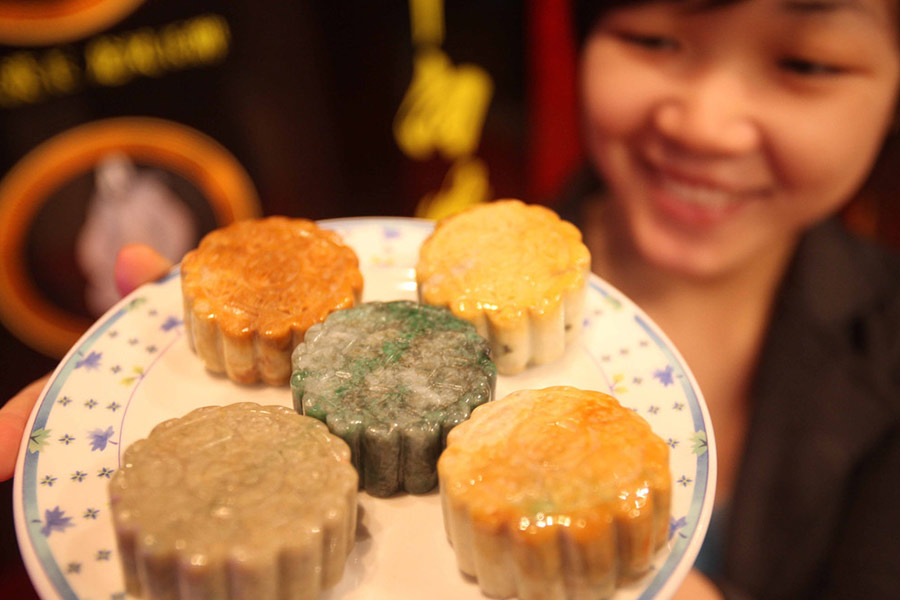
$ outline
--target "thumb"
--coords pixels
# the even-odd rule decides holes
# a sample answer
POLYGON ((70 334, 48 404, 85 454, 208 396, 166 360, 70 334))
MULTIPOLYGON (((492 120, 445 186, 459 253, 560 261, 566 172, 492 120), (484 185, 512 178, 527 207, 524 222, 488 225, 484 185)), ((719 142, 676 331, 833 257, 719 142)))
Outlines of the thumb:
POLYGON ((18 449, 23 433, 32 410, 44 386, 49 378, 49 375, 30 384, 0 407, 0 481, 8 480, 13 476, 15 467, 18 449))
POLYGON ((116 259, 114 270, 114 274, 116 285, 120 294, 124 296, 143 284, 158 279, 166 274, 172 268, 172 263, 166 258, 149 246, 140 244, 130 244, 123 247, 119 252, 116 259))

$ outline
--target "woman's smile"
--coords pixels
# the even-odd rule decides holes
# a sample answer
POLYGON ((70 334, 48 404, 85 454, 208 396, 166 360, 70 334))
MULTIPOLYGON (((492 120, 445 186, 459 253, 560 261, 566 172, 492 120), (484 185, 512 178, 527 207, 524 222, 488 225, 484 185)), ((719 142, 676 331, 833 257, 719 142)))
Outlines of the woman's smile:
POLYGON ((764 197, 766 187, 760 184, 739 182, 734 175, 723 176, 715 174, 715 170, 708 172, 695 168, 690 171, 656 160, 644 159, 638 161, 647 183, 648 200, 656 209, 681 226, 697 228, 712 227, 723 223, 748 204, 764 197))

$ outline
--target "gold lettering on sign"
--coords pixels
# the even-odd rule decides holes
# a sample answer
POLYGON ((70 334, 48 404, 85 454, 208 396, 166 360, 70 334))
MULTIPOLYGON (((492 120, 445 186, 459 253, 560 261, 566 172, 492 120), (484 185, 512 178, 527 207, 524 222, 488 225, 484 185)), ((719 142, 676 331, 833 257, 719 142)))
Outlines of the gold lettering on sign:
POLYGON ((412 158, 419 160, 428 158, 436 150, 450 160, 473 153, 477 147, 493 89, 491 79, 480 67, 473 65, 453 66, 447 56, 439 50, 428 50, 416 55, 412 83, 398 111, 394 124, 395 138, 402 151, 412 158))
POLYGON ((0 66, 0 97, 4 105, 35 102, 41 99, 45 93, 42 87, 39 63, 33 54, 28 52, 19 52, 4 58, 0 66))
POLYGON ((59 48, 55 48, 39 53, 24 51, 15 53, 0 59, 0 107, 11 107, 40 101, 50 96, 70 93, 79 86, 79 70, 77 62, 70 52, 59 48))
POLYGON ((485 69, 473 64, 454 65, 451 60, 440 48, 445 35, 442 0, 409 0, 412 41, 417 50, 414 56, 412 80, 394 119, 393 130, 396 143, 403 153, 414 160, 425 160, 437 154, 452 163, 439 190, 427 194, 418 202, 416 216, 435 219, 450 215, 468 206, 488 200, 491 192, 487 165, 476 154, 493 91, 493 82, 485 69))
POLYGON ((228 51, 230 40, 230 31, 224 18, 216 15, 204 15, 193 19, 169 25, 158 32, 149 27, 122 34, 99 36, 91 41, 85 49, 86 74, 93 81, 104 86, 116 86, 124 84, 138 76, 157 77, 167 72, 214 63, 224 58, 228 51))
POLYGON ((75 92, 80 85, 79 80, 80 74, 78 64, 72 53, 64 51, 57 47, 46 52, 41 61, 42 65, 41 74, 44 88, 54 95, 61 95, 75 92))
POLYGON ((453 214, 480 202, 486 201, 491 195, 488 169, 484 161, 477 157, 469 157, 453 163, 447 173, 439 190, 427 194, 422 198, 417 207, 415 216, 425 218, 440 219, 453 214))
POLYGON ((443 0, 409 0, 411 28, 413 43, 418 46, 427 44, 439 46, 444 42, 443 0))
POLYGON ((63 46, 40 51, 20 51, 0 58, 0 107, 9 108, 40 102, 51 98, 76 92, 86 83, 110 87, 123 85, 138 77, 160 77, 170 72, 214 64, 224 59, 230 48, 230 30, 227 22, 222 16, 209 14, 168 24, 159 29, 148 27, 128 32, 101 35, 91 39, 84 47, 83 58, 73 46, 63 46))

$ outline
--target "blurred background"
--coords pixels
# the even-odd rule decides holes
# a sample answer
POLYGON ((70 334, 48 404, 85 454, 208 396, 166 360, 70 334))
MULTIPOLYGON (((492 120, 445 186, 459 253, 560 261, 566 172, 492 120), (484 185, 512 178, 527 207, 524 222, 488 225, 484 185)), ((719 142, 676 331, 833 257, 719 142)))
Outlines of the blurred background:
MULTIPOLYGON (((575 52, 568 0, 396 0, 385 2, 190 0, 0 0, 0 387, 0 404, 29 382, 52 370, 82 332, 116 300, 110 271, 117 249, 127 242, 147 242, 176 261, 208 231, 241 218, 277 214, 315 219, 378 215, 438 218, 475 203, 508 196, 551 205, 581 164, 575 89, 575 52)), ((0 598, 36 598, 19 556, 12 519, 12 482, 0 483, 0 598)), ((847 212, 848 223, 862 232, 899 242, 900 218, 881 215, 876 201, 863 198, 847 212)))
MULTIPOLYGON (((507 196, 546 204, 579 160, 573 83, 574 57, 566 0, 454 0, 395 0, 391 2, 276 1, 42 0, 0 0, 0 404, 29 382, 52 370, 81 333, 116 300, 110 271, 117 249, 128 242, 147 242, 176 260, 210 230, 240 218, 278 214, 316 219, 350 216, 387 215, 437 218, 476 202, 507 196)), ((12 520, 11 481, 0 485, 0 598, 36 598, 19 557, 12 520)))

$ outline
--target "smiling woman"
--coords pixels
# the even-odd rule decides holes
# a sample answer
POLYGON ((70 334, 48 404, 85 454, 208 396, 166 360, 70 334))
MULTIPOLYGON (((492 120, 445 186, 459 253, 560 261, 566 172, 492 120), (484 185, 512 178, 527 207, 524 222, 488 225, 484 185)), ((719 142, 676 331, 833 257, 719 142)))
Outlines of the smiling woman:
POLYGON ((594 259, 594 270, 636 300, 666 331, 688 360, 710 405, 720 457, 716 517, 698 562, 725 595, 767 598, 833 597, 893 597, 900 593, 900 579, 890 563, 899 551, 897 512, 885 508, 900 500, 896 474, 900 460, 899 388, 893 373, 900 371, 900 264, 896 255, 850 236, 834 217, 871 183, 896 182, 896 164, 887 160, 897 143, 897 100, 900 83, 900 47, 897 0, 773 0, 625 2, 575 2, 576 25, 580 28, 579 83, 589 174, 560 207, 561 214, 580 226, 594 259))
POLYGON ((643 255, 653 263, 691 275, 716 276, 741 269, 762 254, 779 263, 788 255, 800 231, 844 205, 871 169, 892 117, 900 66, 889 5, 883 1, 860 4, 784 4, 774 1, 739 2, 713 9, 687 8, 682 4, 647 5, 614 13, 601 21, 585 45, 582 64, 583 100, 589 127, 586 138, 594 162, 613 191, 622 216, 643 255))

